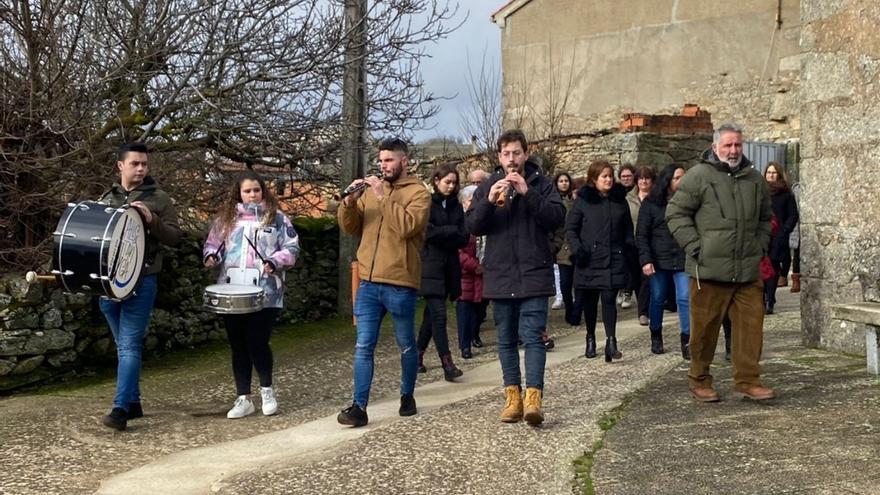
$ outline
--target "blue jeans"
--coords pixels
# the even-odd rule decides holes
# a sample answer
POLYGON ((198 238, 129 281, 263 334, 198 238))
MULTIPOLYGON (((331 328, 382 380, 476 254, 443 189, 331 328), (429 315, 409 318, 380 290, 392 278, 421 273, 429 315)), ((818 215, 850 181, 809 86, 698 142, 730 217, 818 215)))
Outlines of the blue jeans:
POLYGON ((357 319, 357 338, 354 356, 354 387, 353 402, 363 408, 367 408, 374 368, 374 351, 378 340, 381 323, 386 313, 390 313, 397 342, 401 355, 401 395, 412 394, 415 386, 418 358, 414 325, 416 299, 417 293, 415 289, 388 284, 361 281, 357 292, 354 313, 357 319))
POLYGON ((139 381, 145 333, 148 326, 157 290, 157 275, 150 275, 143 278, 142 282, 131 297, 118 303, 103 296, 99 302, 100 308, 107 321, 116 344, 118 360, 116 392, 112 406, 128 411, 129 404, 140 402, 139 381))
POLYGON ((655 331, 662 329, 663 314, 666 300, 670 291, 670 287, 674 285, 675 294, 682 335, 690 335, 689 314, 689 277, 685 271, 656 270, 655 274, 649 278, 650 284, 651 298, 649 312, 650 330, 655 331))
POLYGON ((517 339, 522 340, 525 351, 526 386, 543 389, 544 372, 546 357, 546 349, 542 340, 542 334, 547 321, 548 311, 548 297, 542 297, 517 299, 493 299, 495 324, 498 336, 498 351, 503 377, 504 386, 521 385, 521 375, 517 339))

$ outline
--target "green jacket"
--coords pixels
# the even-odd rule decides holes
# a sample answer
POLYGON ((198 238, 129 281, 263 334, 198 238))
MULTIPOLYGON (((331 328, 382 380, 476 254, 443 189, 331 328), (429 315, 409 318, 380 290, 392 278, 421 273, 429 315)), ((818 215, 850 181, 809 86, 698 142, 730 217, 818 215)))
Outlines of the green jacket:
POLYGON ((127 191, 118 183, 114 183, 110 190, 104 193, 99 200, 115 207, 141 200, 149 209, 153 215, 152 222, 144 226, 147 230, 146 247, 146 264, 143 274, 145 276, 158 273, 162 267, 162 255, 159 243, 174 247, 180 240, 182 233, 178 225, 177 212, 168 195, 158 187, 158 185, 152 177, 147 176, 142 184, 131 191, 127 191))
POLYGON ((703 153, 701 162, 689 170, 681 180, 678 190, 668 203, 666 217, 669 230, 687 255, 686 272, 698 280, 725 282, 750 282, 760 279, 759 261, 767 252, 771 238, 770 220, 772 215, 769 189, 765 180, 744 156, 738 171, 732 172, 710 149, 703 153))

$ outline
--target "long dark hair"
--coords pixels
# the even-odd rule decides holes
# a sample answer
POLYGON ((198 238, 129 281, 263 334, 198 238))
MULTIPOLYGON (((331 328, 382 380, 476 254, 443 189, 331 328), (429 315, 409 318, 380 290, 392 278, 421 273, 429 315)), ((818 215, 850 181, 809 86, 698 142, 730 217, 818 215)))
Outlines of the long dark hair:
POLYGON ((574 182, 571 177, 569 173, 565 172, 560 172, 555 175, 554 180, 554 186, 559 194, 565 199, 572 199, 574 194, 574 182), (568 192, 564 193, 558 189, 558 180, 563 176, 568 178, 569 182, 569 187, 568 192))
POLYGON ((439 193, 436 186, 435 181, 443 178, 450 174, 455 174, 456 178, 456 184, 453 190, 449 195, 451 197, 456 197, 460 189, 461 182, 459 173, 455 163, 442 163, 435 168, 431 177, 431 186, 435 192, 439 193))
POLYGON ((667 204, 668 198, 669 188, 675 173, 679 169, 684 169, 683 165, 671 164, 663 168, 657 177, 651 190, 647 198, 656 204, 663 205, 667 204))
POLYGON ((261 223, 265 226, 274 222, 279 206, 277 199, 272 192, 266 186, 264 179, 258 174, 251 170, 245 170, 238 175, 232 185, 226 200, 218 214, 216 222, 224 238, 231 232, 236 222, 238 204, 243 202, 241 196, 241 184, 247 180, 252 180, 259 183, 262 193, 262 200, 266 207, 261 223))

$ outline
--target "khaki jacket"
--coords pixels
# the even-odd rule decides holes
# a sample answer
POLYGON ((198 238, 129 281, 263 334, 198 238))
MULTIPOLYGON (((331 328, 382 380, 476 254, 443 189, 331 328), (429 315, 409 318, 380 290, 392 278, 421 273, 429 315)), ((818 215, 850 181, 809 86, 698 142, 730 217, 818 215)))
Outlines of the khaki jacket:
POLYGON ((160 243, 172 247, 178 244, 182 236, 182 232, 178 225, 178 217, 177 212, 169 196, 159 188, 158 184, 151 176, 147 176, 141 184, 131 191, 127 191, 117 182, 106 192, 101 196, 100 201, 115 207, 137 201, 141 201, 148 207, 152 214, 152 222, 147 224, 146 257, 143 276, 152 275, 161 271, 162 265, 162 252, 160 248, 160 243))
POLYGON ((360 280, 420 289, 421 267, 420 251, 424 243, 431 202, 430 194, 418 177, 406 176, 392 183, 384 182, 385 196, 380 202, 370 190, 365 191, 353 206, 348 207, 341 202, 337 214, 341 231, 361 238, 357 253, 360 280))

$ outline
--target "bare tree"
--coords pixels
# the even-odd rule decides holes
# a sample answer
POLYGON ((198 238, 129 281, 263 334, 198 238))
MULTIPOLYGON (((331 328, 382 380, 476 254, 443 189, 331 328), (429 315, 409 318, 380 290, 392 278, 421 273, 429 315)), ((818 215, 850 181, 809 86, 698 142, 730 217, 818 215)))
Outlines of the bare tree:
MULTIPOLYGON (((339 169, 343 58, 347 35, 342 18, 343 0, 49 0, 3 0, 0 4, 0 229, 0 265, 21 265, 46 254, 56 218, 65 201, 98 196, 114 172, 112 151, 123 141, 146 140, 157 152, 153 173, 185 210, 190 207, 209 211, 217 192, 206 179, 218 179, 217 164, 232 162, 288 169, 294 181, 336 181, 339 169)), ((396 0, 372 3, 364 19, 368 29, 363 51, 368 75, 367 128, 375 134, 406 134, 437 111, 418 74, 423 43, 445 37, 454 26, 447 25, 457 7, 446 0, 396 0)))
POLYGON ((471 107, 462 115, 462 128, 466 135, 470 136, 477 141, 477 151, 488 154, 493 160, 497 160, 493 152, 498 137, 502 131, 501 78, 500 68, 496 65, 487 62, 486 48, 484 48, 478 71, 475 73, 468 53, 467 60, 467 71, 466 80, 468 95, 472 103, 471 107))

